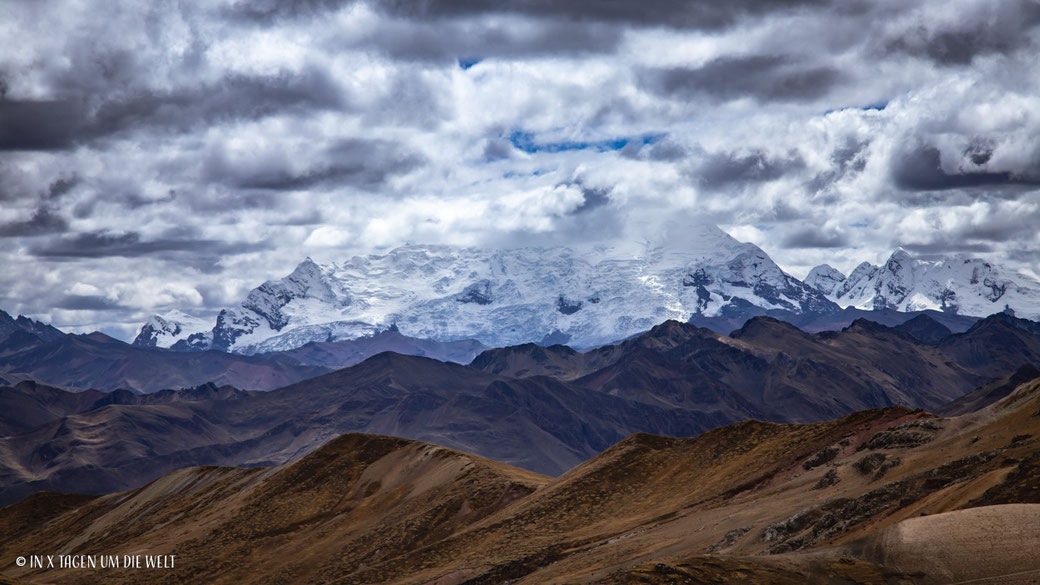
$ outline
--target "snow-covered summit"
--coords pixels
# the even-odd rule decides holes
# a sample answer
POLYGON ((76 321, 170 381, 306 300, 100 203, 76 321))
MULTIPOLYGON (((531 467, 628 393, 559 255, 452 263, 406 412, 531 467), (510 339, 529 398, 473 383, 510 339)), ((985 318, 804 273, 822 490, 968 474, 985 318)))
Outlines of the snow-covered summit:
POLYGON ((212 322, 189 315, 179 310, 173 310, 160 315, 153 315, 142 327, 133 344, 138 346, 151 347, 169 348, 179 341, 188 339, 193 336, 202 335, 208 337, 208 333, 212 328, 212 322))
MULTIPOLYGON (((688 320, 693 314, 732 316, 753 307, 801 312, 838 310, 821 292, 784 273, 758 246, 736 240, 714 226, 685 226, 650 241, 627 242, 612 246, 491 249, 406 245, 378 255, 356 256, 341 263, 320 264, 308 258, 284 279, 266 282, 252 291, 239 306, 222 310, 210 332, 212 348, 248 353, 290 349, 312 341, 351 339, 375 333, 396 324, 403 335, 443 341, 474 338, 491 347, 548 340, 563 341, 579 347, 614 341, 648 329, 667 319, 688 320)), ((171 342, 189 338, 182 333, 171 342)))
POLYGON ((813 269, 806 281, 843 307, 854 307, 867 310, 882 309, 893 309, 901 311, 940 310, 973 316, 986 316, 1010 308, 1017 316, 1034 320, 1040 318, 1040 282, 1028 276, 979 259, 959 256, 928 260, 916 258, 899 247, 881 267, 864 262, 857 267, 833 289, 828 289, 831 281, 820 277, 829 267, 822 266, 813 269))
POLYGON ((827 295, 831 295, 846 279, 845 275, 836 269, 827 264, 823 264, 812 269, 804 280, 805 284, 818 290, 827 295))

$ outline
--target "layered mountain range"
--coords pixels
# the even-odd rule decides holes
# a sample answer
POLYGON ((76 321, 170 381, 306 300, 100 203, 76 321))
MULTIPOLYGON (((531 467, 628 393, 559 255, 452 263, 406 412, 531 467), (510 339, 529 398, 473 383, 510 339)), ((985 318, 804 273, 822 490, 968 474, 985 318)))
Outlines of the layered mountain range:
POLYGON ((1040 281, 977 259, 957 258, 926 262, 898 249, 882 267, 864 263, 847 276, 826 265, 813 269, 804 283, 783 271, 760 247, 737 241, 714 226, 699 225, 665 242, 617 245, 612 247, 489 249, 407 245, 382 254, 351 258, 341 263, 320 264, 308 258, 285 278, 269 281, 252 290, 240 304, 220 311, 214 323, 177 311, 153 316, 140 330, 134 345, 188 351, 213 349, 249 354, 288 350, 308 343, 355 339, 394 327, 409 336, 439 341, 474 339, 492 348, 532 342, 590 347, 628 338, 668 319, 693 322, 726 334, 754 315, 771 315, 813 331, 846 326, 867 311, 926 312, 970 319, 946 323, 961 332, 976 318, 1007 310, 1023 318, 1040 319, 1040 281))
POLYGON ((261 468, 199 467, 177 471, 136 490, 99 497, 43 492, 0 510, 0 554, 7 558, 38 550, 85 556, 108 550, 147 555, 175 555, 175 566, 161 570, 55 569, 8 566, 4 571, 18 583, 81 583, 200 582, 219 584, 303 583, 424 585, 740 583, 783 585, 936 585, 950 583, 1026 585, 1040 576, 1040 458, 1040 382, 1024 384, 980 411, 950 419, 897 407, 865 411, 815 424, 776 424, 747 421, 683 439, 636 433, 555 479, 429 443, 370 434, 345 434, 291 464, 261 468))
POLYGON ((215 348, 244 354, 289 349, 310 342, 356 338, 396 325, 405 335, 442 341, 472 338, 494 347, 530 342, 561 343, 584 347, 613 342, 644 331, 668 319, 686 321, 694 314, 710 316, 743 314, 748 306, 804 313, 834 311, 839 308, 818 291, 785 273, 756 245, 738 242, 714 226, 692 226, 678 241, 584 248, 529 248, 497 250, 408 245, 383 254, 352 258, 342 263, 319 264, 308 258, 284 279, 264 283, 249 293, 241 305, 220 311, 215 323, 201 324, 178 313, 153 317, 142 329, 134 344, 187 350, 215 348))
MULTIPOLYGON (((380 433, 437 443, 549 475, 559 474, 636 431, 684 437, 748 418, 780 422, 814 422, 859 410, 896 405, 941 410, 956 399, 976 409, 1003 396, 994 381, 1040 363, 1040 324, 1001 313, 979 321, 964 333, 953 333, 925 315, 893 328, 862 319, 841 331, 810 334, 770 317, 755 317, 729 336, 671 320, 629 340, 583 352, 561 345, 545 347, 533 344, 487 350, 465 365, 386 351, 355 365, 267 392, 250 392, 214 385, 140 396, 127 391, 73 393, 26 382, 0 389, 4 405, 0 419, 0 504, 43 490, 104 492, 135 487, 162 474, 190 465, 269 465, 290 462, 344 432, 380 433), (978 388, 990 388, 970 400, 964 396, 978 388)), ((130 348, 168 356, 256 359, 264 357, 130 348)))
POLYGON ((270 390, 356 364, 376 354, 389 351, 467 364, 486 347, 473 340, 439 342, 408 337, 393 329, 357 339, 334 342, 312 342, 288 351, 249 355, 241 355, 212 350, 189 353, 131 345, 98 332, 82 335, 64 334, 54 328, 44 329, 44 338, 34 332, 42 325, 37 324, 32 328, 21 328, 0 339, 0 384, 15 384, 21 381, 32 381, 73 390, 91 389, 104 391, 123 390, 145 393, 192 387, 208 383, 231 385, 243 390, 270 390))
POLYGON ((881 267, 864 262, 858 266, 847 276, 828 265, 816 266, 807 276, 805 283, 821 292, 841 306, 869 310, 893 309, 900 311, 942 311, 965 315, 984 316, 1002 310, 1009 310, 1019 316, 1035 320, 1040 318, 1040 281, 979 259, 960 257, 925 260, 913 257, 903 249, 897 249, 881 267))

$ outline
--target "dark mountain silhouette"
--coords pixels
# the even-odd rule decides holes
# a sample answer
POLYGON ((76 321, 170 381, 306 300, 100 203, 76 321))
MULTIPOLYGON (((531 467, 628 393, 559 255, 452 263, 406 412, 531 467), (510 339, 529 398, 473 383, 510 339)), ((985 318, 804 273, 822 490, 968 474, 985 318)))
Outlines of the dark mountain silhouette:
POLYGON ((696 315, 691 318, 689 323, 725 334, 741 327, 747 320, 755 317, 766 316, 789 323, 807 332, 838 331, 848 326, 857 319, 865 319, 893 328, 922 315, 926 316, 955 332, 964 332, 981 318, 977 317, 929 310, 904 312, 888 309, 864 310, 850 307, 837 311, 796 313, 780 309, 770 310, 754 307, 745 312, 734 314, 729 316, 707 317, 696 315))
POLYGON ((895 327, 896 329, 909 334, 921 342, 931 344, 936 344, 953 334, 953 330, 926 314, 921 314, 895 327))
POLYGON ((321 366, 337 369, 357 364, 372 356, 388 351, 406 355, 411 355, 459 363, 469 363, 477 355, 488 348, 476 340, 464 340, 444 342, 415 338, 403 335, 395 327, 371 336, 352 340, 328 342, 312 342, 292 350, 273 353, 293 359, 303 364, 321 366))
MULTIPOLYGON (((563 347, 520 346, 484 352, 470 366, 386 352, 351 367, 267 392, 244 392, 215 383, 190 390, 141 396, 119 391, 94 400, 52 397, 42 406, 23 393, 10 393, 10 417, 33 416, 0 421, 10 434, 0 440, 0 501, 12 501, 36 491, 77 489, 97 493, 132 488, 172 470, 192 465, 275 465, 298 459, 336 435, 347 432, 380 433, 437 443, 551 475, 560 473, 635 431, 686 437, 718 426, 750 418, 780 422, 812 422, 870 408, 893 406, 938 409, 1026 363, 1040 363, 1040 345, 1033 323, 1002 315, 991 317, 935 345, 920 342, 909 333, 860 319, 841 331, 810 334, 768 316, 752 319, 730 337, 677 321, 666 322, 637 337, 582 353, 563 347)), ((99 365, 91 359, 68 364, 70 375, 99 365)), ((87 346, 128 347, 113 340, 87 338, 87 346)), ((208 354, 166 352, 184 359, 204 359, 208 354)), ((82 342, 84 336, 66 336, 64 343, 82 342)))
POLYGON ((24 380, 34 380, 49 385, 73 389, 94 388, 103 390, 126 389, 147 393, 164 389, 190 387, 210 382, 252 390, 269 390, 355 364, 384 351, 423 356, 466 364, 487 347, 475 341, 437 342, 407 337, 394 330, 355 340, 335 342, 314 342, 293 350, 248 356, 215 351, 183 352, 130 345, 103 334, 43 336, 25 329, 14 329, 9 335, 0 337, 0 383, 15 384, 24 380))
POLYGON ((187 353, 136 347, 98 332, 84 335, 64 335, 51 341, 23 332, 17 332, 0 341, 0 372, 30 377, 44 384, 79 389, 92 388, 102 390, 129 389, 141 392, 154 392, 162 389, 189 387, 211 382, 253 390, 268 390, 328 372, 329 368, 302 364, 294 359, 277 355, 245 356, 214 351, 187 353))
POLYGON ((484 373, 462 365, 384 352, 355 366, 269 392, 248 393, 208 386, 206 391, 192 390, 135 397, 129 393, 50 420, 34 429, 0 439, 0 502, 10 502, 40 490, 62 490, 74 485, 78 491, 99 494, 132 487, 181 467, 201 464, 270 465, 295 460, 342 432, 361 431, 410 437, 468 449, 530 469, 558 474, 633 432, 648 429, 671 435, 691 435, 730 421, 719 413, 678 410, 608 395, 546 377, 511 379, 484 373))
POLYGON ((998 378, 953 401, 936 411, 947 416, 954 416, 977 411, 1005 397, 1021 385, 1036 379, 1040 377, 1040 368, 1032 364, 1028 364, 1021 367, 1012 374, 998 378))
POLYGON ((1040 323, 1014 317, 1004 313, 997 313, 980 321, 963 333, 950 336, 938 344, 937 348, 957 362, 991 379, 1010 374, 1023 365, 1040 363, 1040 323))
POLYGON ((587 388, 644 402, 682 408, 723 412, 737 420, 748 417, 791 422, 816 420, 857 410, 898 404, 911 407, 938 408, 1000 375, 1040 358, 1040 337, 1018 327, 1006 343, 989 337, 989 320, 999 326, 1009 318, 1000 314, 979 322, 971 331, 951 337, 942 348, 918 340, 909 333, 864 319, 858 319, 841 331, 810 334, 778 319, 756 316, 728 336, 687 324, 669 321, 634 339, 582 353, 558 346, 542 348, 532 344, 486 351, 475 359, 471 367, 515 376, 552 375, 587 388), (984 344, 988 353, 981 358, 958 348, 984 344))
POLYGON ((20 315, 16 318, 12 318, 11 315, 0 309, 0 338, 4 338, 16 332, 24 332, 32 334, 46 341, 51 341, 59 338, 66 334, 52 326, 20 315))

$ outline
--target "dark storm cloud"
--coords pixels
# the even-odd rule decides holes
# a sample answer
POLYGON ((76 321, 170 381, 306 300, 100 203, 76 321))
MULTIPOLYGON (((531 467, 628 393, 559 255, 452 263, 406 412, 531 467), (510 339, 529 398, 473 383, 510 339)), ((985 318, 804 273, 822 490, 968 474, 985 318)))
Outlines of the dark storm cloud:
MULTIPOLYGON (((816 9, 830 4, 830 0, 730 0, 726 2, 713 2, 706 0, 646 0, 639 2, 624 0, 519 0, 508 2, 493 0, 371 0, 368 4, 383 14, 419 21, 461 19, 495 15, 511 14, 552 21, 591 21, 633 26, 682 28, 687 29, 712 30, 729 26, 746 17, 760 16, 775 12, 803 8, 816 9)), ((285 18, 309 17, 355 4, 357 0, 262 0, 247 2, 243 0, 232 5, 228 12, 231 17, 266 23, 272 23, 285 18)))
POLYGON ((68 224, 66 220, 49 209, 42 207, 37 209, 28 220, 4 224, 0 224, 0 238, 32 236, 60 233, 68 231, 68 224))
MULTIPOLYGON (((507 57, 612 52, 621 41, 628 27, 663 27, 697 30, 717 30, 733 25, 745 18, 802 8, 818 8, 830 4, 830 0, 732 0, 726 3, 682 0, 652 0, 648 2, 633 2, 626 0, 589 0, 562 2, 547 0, 523 0, 515 2, 502 2, 487 0, 375 0, 365 3, 386 17, 380 20, 360 44, 367 48, 376 48, 397 59, 456 61, 463 57, 468 64, 489 57, 507 57), (522 17, 528 26, 495 18, 502 16, 522 17)), ((258 2, 237 2, 225 12, 231 19, 273 25, 285 20, 313 17, 362 2, 351 0, 263 0, 258 2)))
POLYGON ((969 65, 977 56, 992 54, 1010 54, 1023 49, 1034 50, 1029 34, 1040 24, 1040 4, 1032 0, 1008 0, 983 4, 973 12, 965 11, 956 23, 936 25, 926 21, 900 36, 888 40, 885 44, 885 51, 892 53, 903 53, 931 60, 942 65, 969 65))
POLYGON ((67 149, 91 140, 126 131, 133 132, 148 128, 171 132, 182 132, 228 121, 260 119, 278 113, 304 113, 323 110, 336 110, 346 107, 348 98, 332 78, 323 70, 311 69, 303 72, 257 77, 230 75, 216 83, 196 87, 176 88, 170 91, 137 89, 124 96, 103 99, 98 107, 91 111, 83 105, 88 96, 78 100, 44 101, 22 101, 0 100, 0 150, 50 150, 67 149))
POLYGON ((647 158, 652 161, 665 162, 673 162, 681 160, 687 157, 689 152, 683 145, 673 140, 666 139, 649 146, 647 154, 647 158))
POLYGON ((826 231, 819 228, 804 228, 787 235, 781 242, 781 247, 786 248, 837 248, 847 246, 849 243, 847 236, 842 232, 835 230, 826 231))
POLYGON ((901 246, 911 253, 938 258, 946 258, 949 254, 962 253, 985 254, 993 252, 995 248, 993 244, 982 242, 969 242, 946 238, 923 244, 904 244, 901 246))
POLYGON ((803 170, 806 164, 797 152, 791 152, 785 157, 775 157, 758 148, 744 151, 706 153, 688 172, 698 185, 707 190, 715 190, 752 183, 762 183, 777 180, 791 172, 803 170))
POLYGON ((145 241, 139 232, 129 232, 122 234, 114 234, 106 232, 88 232, 69 236, 56 240, 30 247, 30 251, 35 257, 62 259, 119 257, 139 257, 157 255, 168 253, 200 253, 210 255, 225 255, 247 253, 268 248, 269 244, 234 242, 210 239, 192 239, 181 237, 162 237, 145 241))
POLYGON ((382 21, 360 43, 361 47, 377 49, 391 57, 402 60, 421 61, 437 60, 454 63, 460 55, 479 55, 483 57, 510 57, 611 52, 617 47, 623 35, 624 30, 614 25, 599 23, 584 23, 577 25, 561 22, 540 22, 532 26, 520 26, 507 22, 482 23, 478 26, 471 23, 450 21, 433 25, 408 21, 382 21))
POLYGON ((294 169, 288 154, 280 152, 270 156, 260 164, 238 164, 220 155, 207 163, 206 174, 210 180, 221 181, 239 188, 267 190, 299 190, 325 185, 371 188, 379 186, 391 177, 412 171, 426 162, 422 156, 395 142, 377 139, 362 139, 353 138, 339 140, 323 150, 321 162, 312 162, 302 169, 294 169))
POLYGON ((734 24, 743 17, 763 15, 768 13, 805 7, 818 8, 828 4, 828 0, 730 0, 726 2, 714 2, 706 0, 646 0, 639 2, 624 0, 521 0, 510 2, 491 0, 380 0, 372 3, 376 8, 392 15, 415 19, 435 19, 460 18, 496 14, 510 13, 549 20, 596 21, 638 26, 659 26, 695 29, 716 29, 734 24))
POLYGON ((826 95, 834 85, 841 80, 842 75, 836 68, 802 63, 790 57, 770 55, 753 55, 737 57, 720 57, 698 68, 683 68, 649 69, 642 72, 641 78, 644 86, 660 95, 685 99, 702 96, 723 100, 729 100, 751 97, 763 102, 780 101, 801 101, 810 100, 826 95))
POLYGON ((326 220, 320 210, 316 209, 311 209, 306 211, 295 213, 291 213, 287 215, 282 219, 269 222, 269 225, 286 226, 311 226, 321 224, 326 220))
POLYGON ((137 92, 125 98, 104 102, 93 118, 90 129, 94 135, 106 135, 124 130, 152 126, 182 131, 208 124, 237 120, 256 120, 278 113, 302 113, 343 108, 346 104, 346 95, 332 78, 323 70, 313 68, 300 73, 285 73, 273 76, 255 77, 236 75, 229 76, 216 83, 195 88, 183 88, 168 92, 149 90, 137 92))
POLYGON ((74 100, 24 101, 0 99, 0 150, 54 150, 67 148, 71 146, 85 123, 85 109, 82 104, 74 100))
MULTIPOLYGON (((221 189, 215 192, 205 189, 199 189, 177 195, 177 202, 187 211, 198 217, 229 217, 234 218, 234 214, 247 213, 251 211, 282 210, 289 214, 299 210, 286 208, 286 203, 282 194, 276 191, 260 190, 221 189), (229 212, 233 215, 227 216, 229 212)), ((228 179, 224 182, 233 182, 228 179)), ((219 182, 216 178, 211 180, 219 182)), ((211 179, 204 177, 207 181, 211 179)))
POLYGON ((833 166, 831 169, 818 173, 807 183, 806 188, 809 193, 818 193, 825 190, 836 182, 851 174, 856 174, 864 171, 867 161, 866 151, 870 141, 862 141, 847 137, 844 142, 839 144, 831 153, 830 160, 833 166))
POLYGON ((112 311, 120 311, 129 310, 133 308, 100 296, 86 295, 77 295, 67 294, 59 297, 50 303, 55 308, 71 310, 112 311))
POLYGON ((620 152, 623 157, 635 160, 646 160, 658 162, 676 162, 685 158, 691 153, 685 146, 671 138, 667 136, 650 144, 634 141, 625 145, 620 152))
POLYGON ((891 162, 891 173, 894 183, 902 189, 918 191, 932 191, 978 187, 1023 186, 1040 185, 1040 177, 1035 176, 1039 169, 1023 170, 1031 173, 1015 174, 1007 172, 965 171, 960 169, 956 172, 948 172, 942 167, 940 149, 931 145, 917 145, 896 153, 891 162))
POLYGON ((976 166, 982 166, 989 162, 994 152, 995 144, 993 140, 979 137, 974 137, 964 151, 964 155, 976 166))
POLYGON ((280 19, 305 17, 331 11, 348 4, 353 4, 354 0, 238 0, 225 10, 225 14, 232 18, 255 21, 263 23, 272 23, 280 19))
POLYGON ((62 177, 55 180, 48 186, 47 191, 46 198, 52 200, 61 198, 64 195, 70 192, 80 181, 79 177, 72 176, 70 177, 62 177))

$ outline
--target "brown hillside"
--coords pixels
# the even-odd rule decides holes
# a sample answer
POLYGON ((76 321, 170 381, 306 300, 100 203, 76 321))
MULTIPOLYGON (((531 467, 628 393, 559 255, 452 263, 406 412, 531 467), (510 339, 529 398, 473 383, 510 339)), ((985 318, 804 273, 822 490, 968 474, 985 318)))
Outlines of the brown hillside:
MULTIPOLYGON (((56 554, 93 554, 132 550, 140 554, 176 554, 176 570, 149 574, 148 583, 267 583, 272 576, 285 583, 315 583, 333 576, 361 572, 373 576, 369 582, 379 582, 382 567, 395 565, 395 555, 431 544, 530 493, 548 480, 542 476, 440 447, 402 439, 370 435, 349 434, 336 439, 309 456, 285 467, 249 469, 205 467, 177 471, 135 491, 98 498, 69 512, 41 519, 31 534, 3 541, 0 552, 5 558, 25 550, 52 551, 56 554)), ((66 583, 138 583, 142 574, 129 571, 100 574, 90 571, 21 572, 13 569, 6 574, 31 581, 66 583)), ((37 497, 4 509, 0 519, 18 516, 37 497)))
MULTIPOLYGON (((454 451, 418 442, 368 435, 345 435, 294 464, 266 469, 195 468, 171 474, 139 490, 99 498, 64 511, 58 505, 29 531, 3 541, 0 551, 7 558, 19 550, 92 551, 125 548, 178 555, 178 566, 154 582, 259 583, 363 583, 431 585, 625 583, 937 583, 969 578, 991 583, 1027 578, 1040 564, 1033 552, 1040 537, 1038 480, 1040 441, 1040 383, 1037 379, 979 412, 950 419, 897 407, 860 412, 829 422, 799 425, 746 421, 682 440, 637 433, 554 480, 454 451)), ((34 582, 94 583, 89 572, 22 573, 8 568, 7 575, 34 582)), ((29 500, 0 511, 0 518, 25 518, 29 500)), ((134 582, 132 574, 108 577, 104 582, 134 582)))

